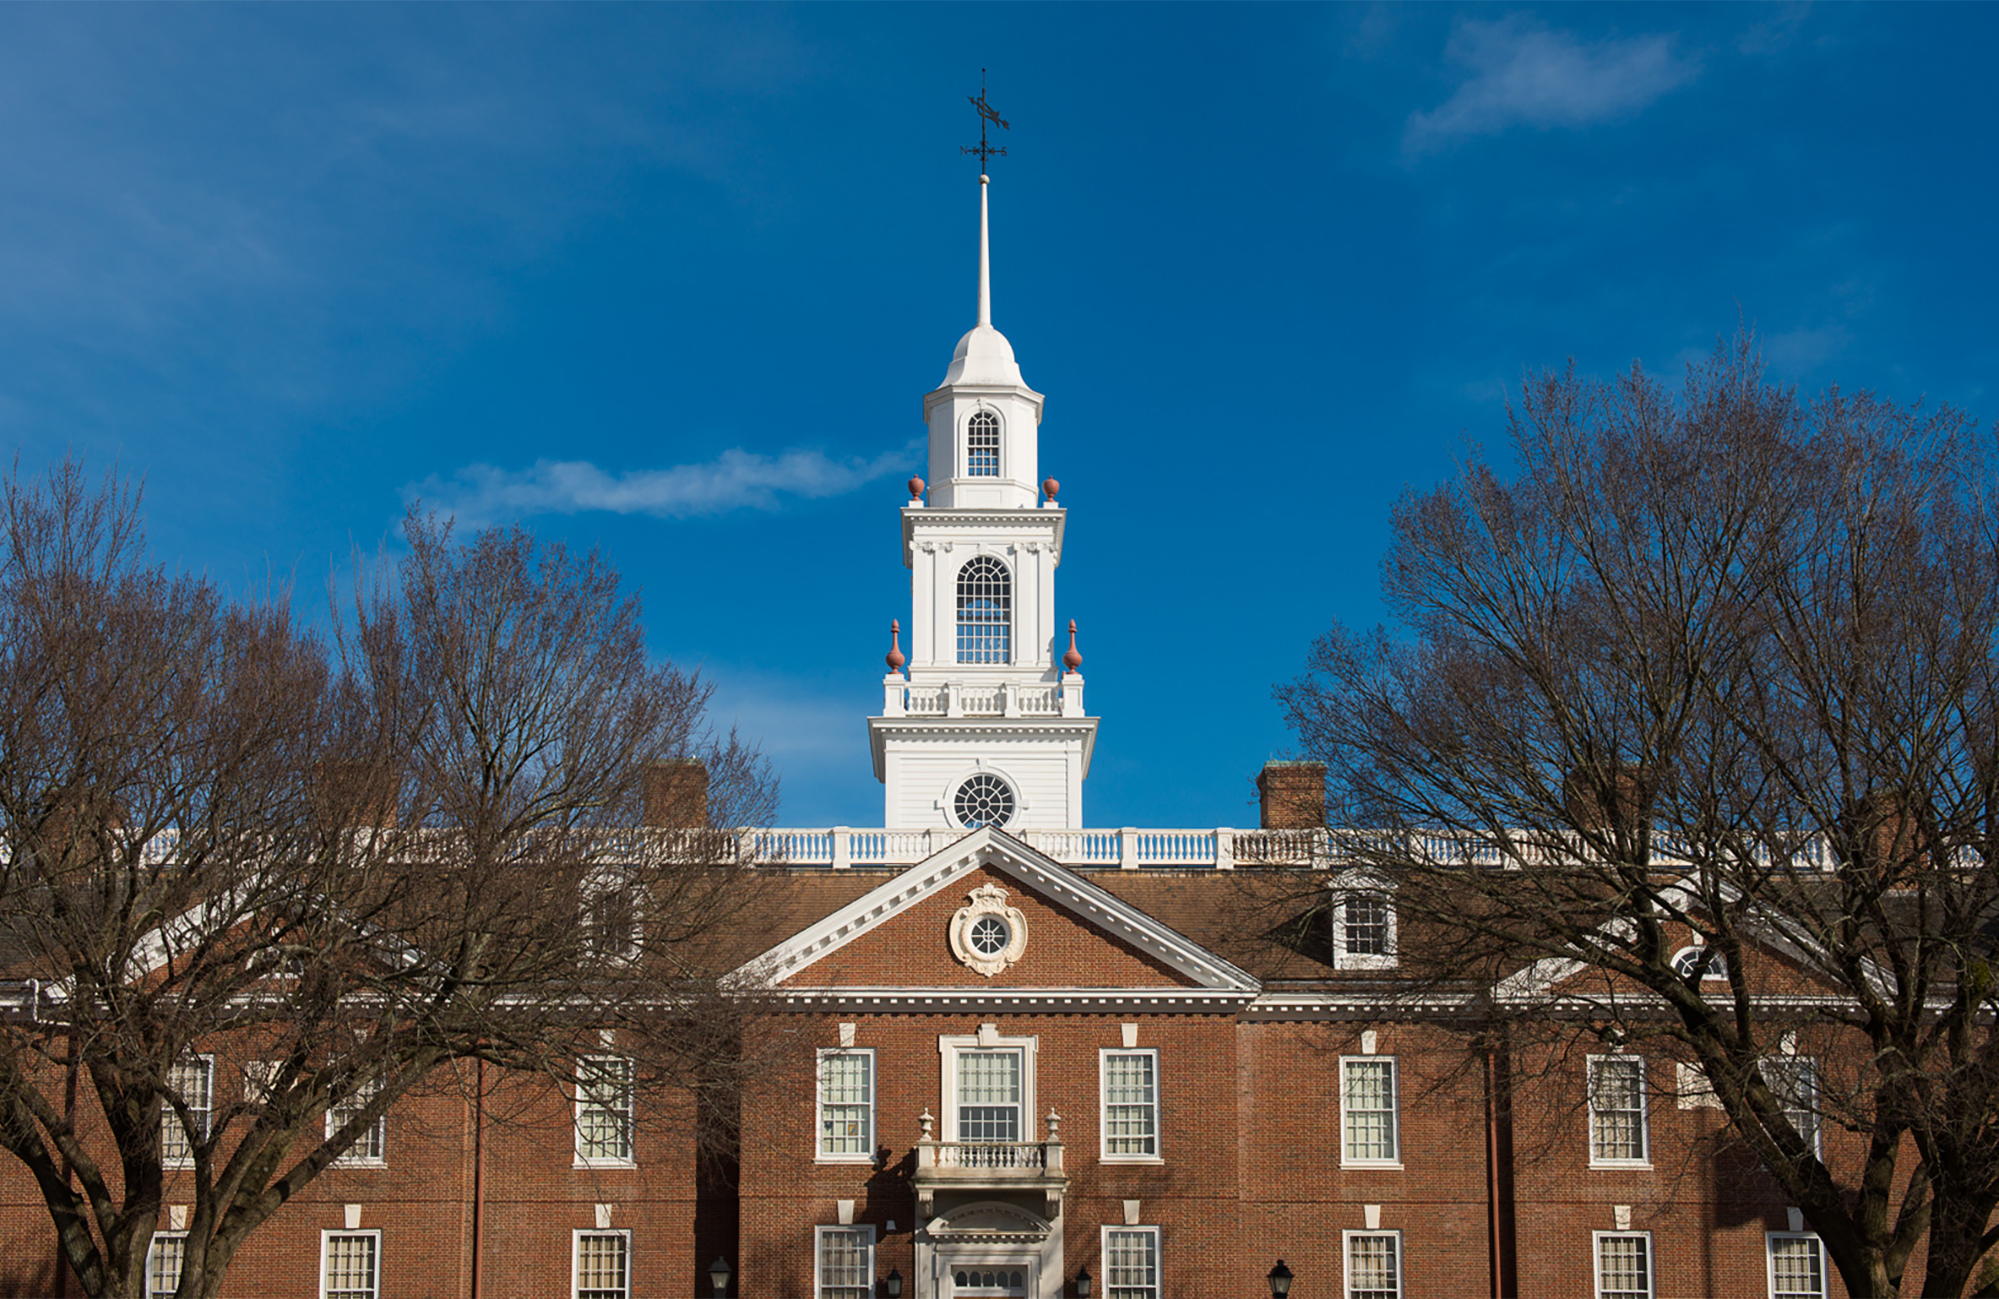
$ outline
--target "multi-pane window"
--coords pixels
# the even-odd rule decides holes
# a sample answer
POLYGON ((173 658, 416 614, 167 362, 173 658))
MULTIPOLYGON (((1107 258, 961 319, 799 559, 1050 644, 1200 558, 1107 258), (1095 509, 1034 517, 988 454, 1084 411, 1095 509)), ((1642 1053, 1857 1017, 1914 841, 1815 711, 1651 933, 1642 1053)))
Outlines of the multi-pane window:
MULTIPOLYGON (((385 1161, 387 1117, 385 1113, 377 1116, 374 1122, 364 1129, 349 1148, 338 1157, 339 1164, 371 1166, 381 1165, 385 1161)), ((371 1083, 356 1089, 329 1106, 325 1118, 325 1132, 329 1140, 359 1114, 373 1100, 379 1085, 371 1083)))
POLYGON ((1346 1299, 1402 1299, 1400 1233, 1392 1231, 1349 1231, 1344 1234, 1344 1267, 1346 1299))
POLYGON ((630 1299, 630 1241, 628 1232, 607 1230, 574 1232, 573 1261, 573 1299, 630 1299))
POLYGON ((379 1299, 379 1232, 333 1232, 322 1233, 321 1299, 379 1299))
POLYGON ((1011 589, 1010 573, 998 558, 983 555, 973 557, 959 571, 957 582, 957 661, 961 663, 1006 663, 1010 661, 1011 589))
POLYGON ((835 1160, 872 1160, 874 1156, 874 1052, 866 1050, 823 1051, 819 1057, 819 1126, 818 1153, 821 1158, 835 1160))
POLYGON ((154 1235, 148 1254, 146 1270, 146 1293, 149 1299, 172 1299, 178 1287, 185 1258, 187 1235, 183 1232, 158 1232, 154 1235))
POLYGON ((836 1227, 817 1227, 817 1270, 816 1299, 872 1299, 874 1288, 874 1228, 870 1226, 836 1227))
POLYGON ((634 1081, 632 1061, 621 1057, 595 1056, 581 1059, 578 1066, 576 1116, 576 1151, 578 1164, 629 1164, 633 1159, 633 1119, 634 1081))
POLYGON ((205 1140, 208 1136, 213 1106, 213 1086, 214 1062, 212 1056, 191 1056, 173 1065, 168 1074, 167 1089, 182 1101, 188 1112, 188 1123, 184 1125, 180 1116, 169 1104, 162 1109, 162 1161, 168 1167, 190 1167, 193 1161, 193 1141, 205 1140))
POLYGON ((1361 1057, 1341 1059, 1342 1162, 1346 1164, 1391 1164, 1399 1162, 1396 1062, 1393 1057, 1361 1057))
MULTIPOLYGON (((988 772, 978 772, 969 777, 958 787, 953 800, 954 811, 960 824, 969 830, 986 826, 1004 827, 1011 821, 1016 806, 1012 788, 1001 778, 988 772)), ((970 936, 976 948, 986 955, 992 955, 1004 949, 1010 936, 1004 937, 990 951, 978 941, 981 933, 994 933, 992 927, 984 924, 988 919, 998 923, 1000 932, 1005 930, 1005 923, 989 916, 983 917, 970 936)))
POLYGON ((1816 1235, 1801 1233, 1771 1233, 1767 1235, 1769 1270, 1769 1292, 1772 1299, 1827 1299, 1825 1262, 1821 1245, 1816 1235))
POLYGON ((1600 1232, 1595 1234, 1596 1250, 1596 1299, 1654 1299, 1650 1233, 1643 1232, 1600 1232))
POLYGON ((1159 1231, 1156 1227, 1105 1228, 1103 1244, 1107 1299, 1160 1299, 1159 1231))
POLYGON ((1763 1059, 1758 1063, 1764 1080, 1782 1107, 1784 1115, 1812 1153, 1818 1154, 1820 1146, 1820 1104, 1817 1063, 1810 1056, 1776 1056, 1763 1059))
POLYGON ((972 416, 968 425, 968 454, 967 471, 969 476, 997 476, 1000 472, 1000 439, 1001 425, 997 415, 989 411, 979 411, 972 416))
POLYGON ((1017 1048, 959 1050, 957 1057, 957 1111, 956 1140, 968 1142, 1017 1142, 1022 1140, 1022 1112, 1023 1052, 1017 1048))
POLYGON ((1159 1155, 1157 1053, 1151 1050, 1106 1050, 1101 1055, 1103 1102, 1103 1157, 1107 1159, 1153 1159, 1159 1155))
POLYGON ((1639 1056, 1590 1056, 1587 1079, 1589 1107, 1590 1156, 1593 1164, 1643 1164, 1649 1160, 1644 1061, 1639 1056))
POLYGON ((1392 902, 1380 892, 1353 892, 1337 897, 1333 907, 1333 927, 1334 965, 1339 968, 1387 968, 1396 965, 1396 922, 1392 902))
POLYGON ((1389 933, 1389 905, 1386 899, 1377 895, 1356 895, 1345 900, 1342 930, 1343 954, 1357 956, 1385 956, 1390 954, 1389 933))

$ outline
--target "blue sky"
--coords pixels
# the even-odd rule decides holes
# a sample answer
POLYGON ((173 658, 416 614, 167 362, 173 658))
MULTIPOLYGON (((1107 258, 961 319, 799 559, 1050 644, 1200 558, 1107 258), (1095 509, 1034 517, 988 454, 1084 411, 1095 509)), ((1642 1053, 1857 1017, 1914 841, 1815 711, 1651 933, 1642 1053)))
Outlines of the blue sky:
POLYGON ((936 384, 973 311, 977 169, 964 157, 981 65, 1011 130, 994 168, 994 316, 1048 404, 1040 457, 1072 512, 1057 614, 1077 619, 1100 741, 1084 804, 1091 825, 1254 825, 1250 776, 1291 742, 1269 695, 1328 625, 1379 621, 1377 570, 1390 502, 1447 474, 1469 445, 1502 439, 1505 395, 1526 373, 1567 363, 1601 374, 1638 362, 1669 375, 1747 320, 1778 378, 1999 412, 1995 6, 1178 6, 0 7, 0 426, 29 471, 72 452, 145 478, 155 551, 243 590, 288 579, 313 611, 354 546, 378 546, 411 496, 604 551, 644 594, 655 651, 713 676, 720 715, 761 740, 784 776, 787 824, 880 823, 862 718, 877 707, 888 620, 909 611, 895 512, 920 461, 920 395, 936 384))

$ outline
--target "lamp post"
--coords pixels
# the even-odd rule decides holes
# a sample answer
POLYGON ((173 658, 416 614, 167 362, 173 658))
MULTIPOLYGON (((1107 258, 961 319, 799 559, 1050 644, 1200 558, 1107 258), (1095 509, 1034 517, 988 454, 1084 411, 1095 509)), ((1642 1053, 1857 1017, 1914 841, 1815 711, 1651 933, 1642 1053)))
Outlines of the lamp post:
POLYGON ((1075 1294, 1080 1299, 1091 1299, 1093 1281, 1086 1266, 1078 1270, 1074 1283, 1075 1294))
POLYGON ((903 1292, 903 1279, 898 1269, 893 1269, 884 1280, 884 1286, 887 1299, 900 1299, 903 1292))
POLYGON ((719 1257, 707 1268, 715 1299, 725 1299, 732 1270, 725 1257, 719 1257))
POLYGON ((1273 1269, 1266 1275, 1272 1299, 1287 1299, 1295 1276, 1280 1257, 1273 1269))

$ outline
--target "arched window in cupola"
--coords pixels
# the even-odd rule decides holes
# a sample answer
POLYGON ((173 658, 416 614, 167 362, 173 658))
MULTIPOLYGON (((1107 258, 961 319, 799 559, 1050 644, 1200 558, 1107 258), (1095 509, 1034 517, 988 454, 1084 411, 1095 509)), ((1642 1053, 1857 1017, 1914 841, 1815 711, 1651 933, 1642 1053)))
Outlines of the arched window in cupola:
POLYGON ((968 448, 967 473, 971 476, 998 476, 1000 472, 1000 419, 992 411, 982 410, 972 415, 968 427, 968 448))
POLYGON ((1006 663, 1010 661, 1011 583, 1009 572, 1001 561, 991 556, 980 555, 973 558, 960 569, 957 581, 957 661, 961 663, 1006 663))

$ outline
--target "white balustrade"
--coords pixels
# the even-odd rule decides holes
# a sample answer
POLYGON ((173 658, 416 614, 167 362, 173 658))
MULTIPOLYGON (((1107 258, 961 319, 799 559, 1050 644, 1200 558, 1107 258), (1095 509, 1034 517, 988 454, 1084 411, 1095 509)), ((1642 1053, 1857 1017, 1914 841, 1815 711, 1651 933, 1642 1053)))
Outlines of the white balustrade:
MULTIPOLYGON (((1297 868, 1338 869, 1384 862, 1413 861, 1464 868, 1515 869, 1574 861, 1582 853, 1579 843, 1539 841, 1523 837, 1504 840, 1435 833, 1344 829, 1023 829, 1012 832, 1029 846, 1060 863, 1078 868, 1221 869, 1297 868)), ((831 827, 748 830, 738 832, 740 860, 750 864, 801 867, 895 867, 915 864, 970 833, 956 828, 900 829, 831 827)), ((1823 839, 1797 845, 1791 865, 1800 871, 1830 871, 1837 863, 1823 839)), ((1662 865, 1684 865, 1690 860, 1682 847, 1660 841, 1654 856, 1662 865)))

